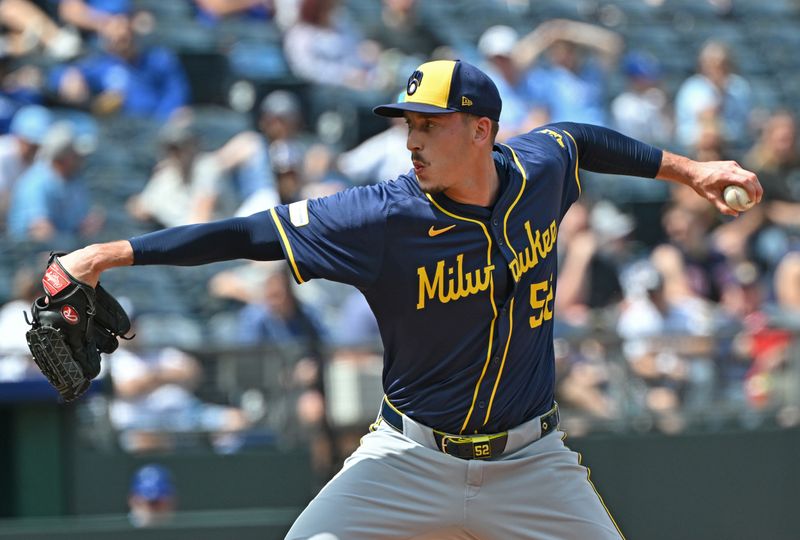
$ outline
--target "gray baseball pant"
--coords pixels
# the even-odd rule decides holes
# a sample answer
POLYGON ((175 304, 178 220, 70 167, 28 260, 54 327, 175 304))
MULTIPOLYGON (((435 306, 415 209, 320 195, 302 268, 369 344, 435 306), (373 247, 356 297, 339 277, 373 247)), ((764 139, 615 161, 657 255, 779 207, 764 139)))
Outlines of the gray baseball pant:
POLYGON ((580 464, 580 456, 563 445, 564 433, 557 430, 539 440, 538 418, 511 430, 504 454, 491 460, 464 460, 443 453, 436 446, 430 429, 404 416, 404 434, 379 421, 372 431, 362 438, 360 447, 345 461, 343 468, 319 493, 297 519, 285 540, 387 540, 391 539, 440 540, 618 540, 624 538, 589 478, 589 470, 580 464))

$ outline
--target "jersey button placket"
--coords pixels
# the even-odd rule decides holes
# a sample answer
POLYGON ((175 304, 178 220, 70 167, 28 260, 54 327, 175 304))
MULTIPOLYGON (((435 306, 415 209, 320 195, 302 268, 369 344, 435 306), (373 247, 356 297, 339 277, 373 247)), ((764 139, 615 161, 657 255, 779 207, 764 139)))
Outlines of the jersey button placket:
POLYGON ((502 234, 501 220, 497 217, 493 217, 491 221, 492 231, 493 229, 493 235, 499 247, 504 247, 506 244, 502 234))

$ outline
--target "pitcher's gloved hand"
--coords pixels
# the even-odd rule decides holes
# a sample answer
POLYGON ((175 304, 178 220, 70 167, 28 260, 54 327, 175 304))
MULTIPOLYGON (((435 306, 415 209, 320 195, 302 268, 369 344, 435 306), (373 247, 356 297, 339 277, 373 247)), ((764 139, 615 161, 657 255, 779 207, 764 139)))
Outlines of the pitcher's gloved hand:
POLYGON ((35 363, 65 401, 71 401, 83 394, 100 371, 100 353, 112 353, 118 347, 118 338, 128 339, 125 335, 130 329, 130 320, 116 299, 98 284, 96 288, 76 279, 67 272, 59 262, 59 254, 51 254, 45 274, 42 280, 46 295, 36 299, 32 306, 32 328, 25 334, 35 363))

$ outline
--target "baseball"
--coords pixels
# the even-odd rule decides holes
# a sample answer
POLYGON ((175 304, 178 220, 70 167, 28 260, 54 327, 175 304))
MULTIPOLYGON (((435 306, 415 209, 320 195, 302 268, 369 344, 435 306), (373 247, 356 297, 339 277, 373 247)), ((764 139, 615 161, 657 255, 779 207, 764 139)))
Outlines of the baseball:
POLYGON ((750 199, 745 189, 739 186, 731 185, 724 188, 724 198, 727 205, 734 210, 739 211, 745 211, 752 207, 753 203, 750 199))

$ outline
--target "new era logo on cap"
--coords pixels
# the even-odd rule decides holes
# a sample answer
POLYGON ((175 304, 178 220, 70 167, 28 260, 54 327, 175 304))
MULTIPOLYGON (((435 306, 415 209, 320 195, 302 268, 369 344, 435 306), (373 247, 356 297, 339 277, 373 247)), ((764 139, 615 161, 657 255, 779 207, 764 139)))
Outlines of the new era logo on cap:
POLYGON ((375 107, 374 112, 379 115, 390 117, 402 117, 405 111, 433 114, 451 113, 460 111, 487 117, 498 122, 502 106, 500 95, 493 81, 481 70, 469 63, 460 61, 441 60, 424 63, 417 68, 408 79, 405 93, 401 95, 399 102, 375 107))

